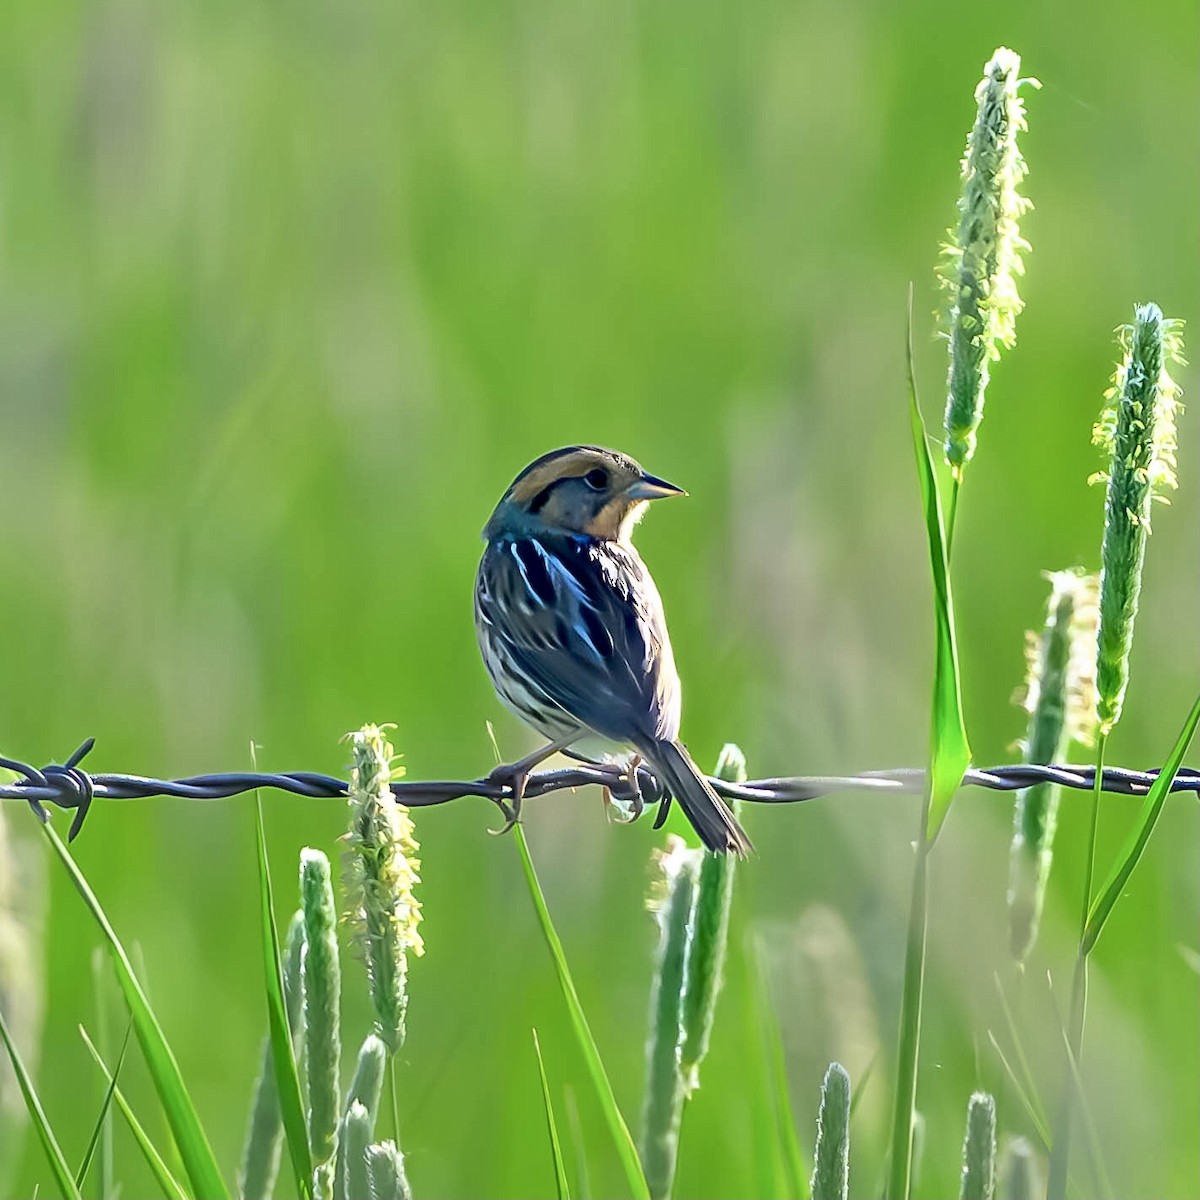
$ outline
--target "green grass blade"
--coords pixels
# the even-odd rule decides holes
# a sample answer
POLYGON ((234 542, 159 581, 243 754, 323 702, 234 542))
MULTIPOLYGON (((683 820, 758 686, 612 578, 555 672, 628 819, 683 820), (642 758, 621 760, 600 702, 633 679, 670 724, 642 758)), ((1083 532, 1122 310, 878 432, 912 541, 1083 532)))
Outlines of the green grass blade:
POLYGON ((954 795, 970 762, 970 752, 962 713, 957 650, 947 551, 937 479, 929 449, 926 429, 919 406, 913 364, 911 300, 910 294, 906 361, 911 426, 920 482, 921 496, 929 548, 934 589, 936 638, 935 674, 932 706, 930 762, 930 793, 925 835, 930 842, 935 839, 943 823, 954 795))
POLYGON ((1050 1151, 1052 1143, 1048 1125, 1043 1116, 1039 1115, 1039 1106, 1034 1097, 1029 1094, 1004 1052, 993 1032, 989 1030, 986 1035, 1002 1066, 1044 1149, 1050 1151))
POLYGON ((1105 924, 1143 853, 1156 824, 1171 787, 1200 721, 1200 698, 1197 698, 1166 763, 1146 795, 1137 821, 1089 912, 1080 949, 1082 955, 1089 954, 1103 930, 1105 924))
MULTIPOLYGON (((109 1006, 106 1002, 109 978, 107 968, 107 957, 102 947, 97 945, 93 948, 91 963, 99 1048, 104 1055, 112 1049, 109 1034, 109 1006)), ((113 1128, 114 1123, 111 1105, 107 1105, 102 1123, 97 1150, 99 1157, 99 1165, 95 1191, 97 1200, 109 1200, 116 1195, 114 1168, 113 1128)), ((129 1022, 124 1045, 127 1046, 133 1025, 129 1022)), ((124 1051, 124 1047, 115 1073, 119 1076, 124 1051)), ((82 1191, 83 1182, 80 1178, 79 1185, 82 1191)))
POLYGON ((265 986, 268 1008, 268 1025, 272 1046, 281 1116, 299 1195, 303 1200, 311 1200, 313 1172, 304 1108, 296 1065, 286 1004, 280 944, 273 916, 273 899, 260 797, 256 796, 256 834, 264 960, 265 986))
POLYGON ((63 1194, 71 1200, 81 1200, 79 1191, 36 1092, 35 1088, 0 1010, 0 1038, 4 1043, 33 1125, 41 1142, 51 1169, 63 1194))
POLYGON ((1049 1128, 1049 1122, 1037 1088, 1036 1081, 1022 1043, 1014 1015, 998 973, 994 973, 993 977, 1002 1008, 1017 1063, 1022 1072, 1022 1077, 1018 1084, 1034 1107, 1035 1123, 1039 1129, 1045 1130, 1049 1128))
POLYGON ((81 1192, 92 1162, 98 1148, 110 1115, 114 1092, 124 1061, 132 1031, 132 1020, 127 1025, 118 1059, 109 1081, 101 1108, 86 1150, 75 1177, 77 1187, 81 1192))
POLYGON ((167 1200, 188 1200, 186 1192, 174 1177, 142 1126, 133 1113, 124 1096, 84 1028, 80 1026, 79 1031, 87 1048, 109 1082, 115 1103, 124 1116, 133 1136, 167 1200))
POLYGON ((172 1052, 159 1023, 134 972, 128 956, 86 879, 52 825, 48 823, 41 827, 80 895, 96 920, 107 943, 119 984, 130 1012, 139 1043, 187 1173, 196 1194, 208 1200, 224 1200, 229 1194, 172 1052))
POLYGON ((639 1200, 649 1200, 649 1191, 632 1137, 618 1106, 571 977, 561 942, 553 925, 521 827, 517 825, 513 831, 536 914, 551 955, 557 976, 575 1034, 632 1193, 639 1200))
POLYGON ((542 1091, 555 1174, 557 1200, 570 1200, 570 1189, 550 1092, 536 1028, 533 1028, 532 1035, 542 1091))

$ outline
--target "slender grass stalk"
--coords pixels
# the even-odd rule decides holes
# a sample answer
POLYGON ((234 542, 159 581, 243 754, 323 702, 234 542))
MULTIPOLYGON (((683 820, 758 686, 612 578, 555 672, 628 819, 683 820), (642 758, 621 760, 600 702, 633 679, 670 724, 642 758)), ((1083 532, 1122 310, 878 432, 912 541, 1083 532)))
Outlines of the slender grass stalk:
POLYGON ((555 1177, 557 1200, 570 1200, 570 1189, 548 1081, 536 1028, 531 1031, 542 1093, 547 1125, 547 1131, 555 1177))
POLYGON ((1181 764, 1200 722, 1200 698, 1197 698, 1171 752, 1146 796, 1137 820, 1090 909, 1080 947, 1085 954, 1090 954, 1145 849, 1181 764))
MULTIPOLYGON (((132 1023, 126 1026, 126 1032, 110 1079, 106 1088, 102 1105, 87 1148, 75 1175, 76 1187, 82 1192, 93 1158, 101 1147, 105 1128, 111 1126, 113 1096, 117 1085, 117 1080, 123 1067, 132 1031, 132 1023)), ((101 1175, 98 1184, 103 1185, 105 1181, 101 1175)))
POLYGON ((368 1146, 367 1154, 370 1194, 370 1200, 412 1200, 412 1193, 405 1174, 402 1155, 391 1141, 368 1146))
POLYGON ((817 1133, 813 1171, 810 1188, 812 1200, 848 1200, 851 1091, 849 1076, 843 1067, 835 1062, 828 1066, 822 1084, 817 1123, 817 1133))
MULTIPOLYGON (((1022 307, 1015 280, 1022 272, 1021 254, 1029 248, 1019 234, 1019 220, 1030 204, 1017 190, 1027 171, 1017 144, 1018 133, 1026 128, 1021 86, 1037 82, 1020 78, 1021 58, 1009 49, 996 49, 975 92, 977 113, 962 162, 962 191, 958 204, 959 220, 942 252, 947 262, 941 279, 950 298, 948 318, 949 357, 946 412, 946 457, 957 481, 974 452, 992 362, 1015 343, 1015 320, 1022 307)), ((952 534, 954 501, 952 497, 949 528, 952 534)))
POLYGON ((6 1048, 12 1068, 26 1105, 28 1113, 60 1191, 71 1200, 81 1200, 80 1193, 61 1149, 56 1135, 47 1117, 30 1075, 14 1041, 0 1007, 0 1039, 6 1048))
MULTIPOLYGON (((1097 643, 1097 707, 1098 721, 1096 785, 1092 793, 1079 944, 1067 1017, 1067 1056, 1075 1068, 1081 1063, 1087 1004, 1089 943, 1088 930, 1100 809, 1101 776, 1107 739, 1120 718, 1129 678, 1129 662, 1140 595, 1153 501, 1175 485, 1176 420, 1179 391, 1168 371, 1169 362, 1183 362, 1180 323, 1165 318, 1156 304, 1135 305, 1133 323, 1117 331, 1123 354, 1092 440, 1109 454, 1108 469, 1093 478, 1106 484, 1105 522, 1101 554, 1100 609, 1097 643)), ((1049 1168, 1048 1200, 1065 1198, 1076 1090, 1067 1071, 1049 1168)))
MULTIPOLYGON (((906 942, 904 980, 901 1000, 899 1041, 888 1183, 886 1200, 907 1200, 911 1179, 913 1121, 915 1109, 928 912, 928 860, 931 844, 922 837, 917 843, 906 942)), ((925 828, 928 797, 923 805, 921 829, 925 828)))
MULTIPOLYGON (((682 1014, 683 1038, 680 1050, 680 1068, 688 1095, 699 1086, 699 1065, 708 1051, 715 1015, 717 998, 723 984, 732 896, 737 861, 736 856, 704 853, 699 866, 693 932, 688 950, 682 1014)), ((736 745, 728 744, 722 750, 715 769, 716 778, 744 784, 747 774, 744 755, 736 745)), ((741 809, 735 802, 735 814, 741 809)))
POLYGON ((934 592, 935 626, 935 662, 931 711, 929 765, 920 814, 907 933, 897 1055, 890 1154, 886 1192, 887 1200, 907 1200, 912 1179, 913 1126, 919 1053, 928 916, 928 857, 971 757, 962 712, 953 604, 939 492, 917 395, 913 363, 911 297, 910 292, 906 347, 906 360, 911 432, 916 456, 934 592))
POLYGON ((132 1017, 140 1046, 193 1188, 207 1200, 224 1200, 228 1193, 206 1135, 182 1078, 177 1062, 145 993, 134 972, 129 958, 99 902, 67 848, 50 823, 45 823, 41 830, 99 927, 107 945, 122 992, 132 1017))
MULTIPOLYGON (((111 1106, 108 1102, 123 1062, 125 1050, 132 1027, 127 1025, 126 1038, 114 1069, 114 1083, 107 1089, 104 1115, 100 1130, 100 1137, 98 1146, 99 1164, 96 1186, 96 1194, 100 1200, 109 1200, 114 1191, 113 1120, 111 1106)), ((97 946, 93 951, 91 963, 97 1035, 100 1052, 106 1056, 110 1051, 109 1017, 109 1006, 106 1000, 106 985, 108 978, 105 968, 103 952, 97 946)), ((77 1176, 77 1183, 82 1191, 84 1179, 77 1176)))
POLYGON ((188 1193, 175 1178, 135 1115, 122 1092, 84 1028, 80 1026, 79 1031, 86 1047, 111 1087, 114 1101, 124 1117, 139 1148, 166 1200, 188 1200, 188 1193))
POLYGON ((270 874, 261 799, 256 792, 256 835, 265 996, 267 1002, 268 1026, 281 1116, 297 1190, 302 1200, 313 1200, 313 1168, 292 1032, 287 1012, 283 961, 274 916, 273 888, 270 874))
POLYGON ((336 934, 337 921, 329 861, 322 852, 307 847, 301 851, 300 885, 305 931, 305 947, 302 959, 302 980, 309 1133, 317 1194, 327 1197, 332 1191, 333 1157, 336 1145, 340 1104, 340 967, 336 934))
POLYGON ((594 1090, 635 1200, 649 1200, 649 1193, 637 1150, 617 1102, 571 976, 561 941, 554 927, 522 829, 519 823, 512 831, 535 912, 550 954, 579 1048, 584 1058, 594 1090))
MULTIPOLYGON (((278 1172, 282 1142, 282 1124, 270 1034, 264 1038, 239 1177, 239 1191, 244 1200, 267 1200, 272 1194, 278 1172)), ((284 956, 284 996, 289 1028, 294 1042, 299 1031, 302 1015, 301 990, 301 961, 304 945, 303 913, 297 910, 288 928, 284 956)))
POLYGON ((945 552, 947 563, 950 563, 957 517, 959 495, 961 487, 961 477, 956 474, 951 477, 951 485, 945 527, 945 552))
POLYGON ((962 1155, 963 1160, 960 1189, 960 1200, 992 1200, 995 1186, 996 1128, 995 1102, 991 1095, 978 1092, 970 1096, 962 1155))
POLYGON ((677 1163, 685 1084, 679 1060, 689 944, 693 931, 693 918, 701 852, 689 850, 681 838, 670 835, 667 849, 657 855, 659 877, 650 903, 659 923, 660 935, 650 1006, 650 1034, 647 1046, 647 1078, 639 1152, 651 1197, 656 1200, 671 1196, 677 1163))
MULTIPOLYGON (((1095 738, 1095 707, 1096 621, 1098 617, 1098 578, 1076 570, 1050 573, 1051 591, 1044 627, 1040 635, 1027 634, 1027 677, 1022 700, 1030 719, 1023 747, 1023 761, 1043 765, 1063 761, 1071 741, 1092 745, 1095 738)), ((1041 783, 1018 792, 1014 814, 1014 833, 1010 855, 1008 902, 1010 949, 1017 962, 1024 962, 1036 939, 1052 860, 1060 792, 1056 784, 1041 783)))

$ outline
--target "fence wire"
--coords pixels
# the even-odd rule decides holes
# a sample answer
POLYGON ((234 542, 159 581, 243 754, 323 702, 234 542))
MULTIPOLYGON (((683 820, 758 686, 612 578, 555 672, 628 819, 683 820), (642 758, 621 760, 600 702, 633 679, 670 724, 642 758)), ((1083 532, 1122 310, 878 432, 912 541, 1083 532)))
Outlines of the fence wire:
MULTIPOLYGON (((95 744, 89 737, 63 764, 51 764, 39 769, 18 760, 0 757, 0 765, 21 777, 0 787, 0 799, 25 800, 42 821, 49 820, 48 805, 75 812, 68 839, 78 836, 94 800, 136 800, 162 796, 196 800, 220 800, 264 787, 310 798, 343 799, 349 794, 347 781, 315 772, 258 773, 250 772, 216 773, 169 780, 119 773, 87 773, 79 765, 95 744)), ((739 784, 709 777, 712 788, 725 798, 755 803, 798 803, 841 792, 921 793, 927 773, 920 768, 898 768, 845 776, 801 776, 758 779, 739 784)), ((636 787, 620 766, 582 764, 530 774, 523 793, 526 799, 590 785, 605 787, 617 798, 631 800, 639 796, 649 805, 665 799, 659 781, 643 765, 637 768, 636 787)), ((1081 791, 1094 789, 1095 766, 1014 764, 985 769, 968 769, 962 785, 1009 792, 1046 782, 1081 791)), ((396 781, 389 786, 399 802, 410 807, 434 806, 467 797, 482 797, 496 804, 506 817, 512 818, 511 786, 499 773, 467 781, 396 781)), ((1134 796, 1144 795, 1157 777, 1158 769, 1140 771, 1108 766, 1102 770, 1101 791, 1134 796)), ((1200 793, 1200 771, 1186 767, 1179 770, 1170 790, 1200 793)), ((657 824, 667 815, 663 804, 657 824)))

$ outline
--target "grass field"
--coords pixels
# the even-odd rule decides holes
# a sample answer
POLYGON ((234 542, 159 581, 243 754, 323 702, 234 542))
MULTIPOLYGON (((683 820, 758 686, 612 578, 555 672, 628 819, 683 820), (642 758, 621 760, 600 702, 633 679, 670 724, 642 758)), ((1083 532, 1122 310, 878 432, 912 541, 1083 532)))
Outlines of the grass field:
MULTIPOLYGON (((155 6, 136 0, 82 6, 12 0, 0 49, 0 394, 6 463, 0 752, 42 765, 96 736, 90 768, 170 777, 250 767, 348 772, 347 730, 386 721, 410 779, 474 778, 494 764, 486 721, 509 758, 535 744, 496 703, 476 651, 470 596, 482 525, 508 481, 536 454, 573 441, 616 445, 691 493, 650 513, 637 538, 663 595, 685 690, 684 738, 703 764, 737 741, 755 777, 926 765, 933 642, 929 562, 910 436, 904 353, 906 290, 914 284, 916 375, 930 432, 939 437, 946 371, 934 267, 954 211, 975 83, 994 46, 1012 45, 1044 87, 1025 93, 1029 256, 1016 349, 994 366, 979 446, 958 499, 952 567, 966 724, 977 765, 1016 759, 1026 630, 1041 626, 1050 569, 1100 567, 1104 461, 1089 439, 1119 352, 1112 331, 1148 299, 1194 325, 1200 305, 1196 6, 1172 0, 1146 12, 1115 4, 950 12, 940 5, 594 3, 155 6)), ((762 1102, 764 1000, 776 1025, 800 1145, 811 1154, 821 1078, 833 1059, 864 1085, 852 1122, 851 1195, 880 1195, 886 1171, 918 799, 856 794, 744 814, 759 853, 737 875, 727 976, 709 1054, 685 1117, 677 1196, 773 1195, 779 1146, 762 1102)), ((407 1036, 396 1063, 400 1140, 418 1197, 553 1195, 554 1177, 531 1027, 536 1027, 573 1181, 581 1146, 592 1197, 626 1195, 627 1184, 559 991, 513 839, 485 835, 498 816, 477 800, 417 813, 426 954, 409 965, 407 1036)), ((253 799, 98 804, 72 851, 134 959, 229 1185, 233 1186, 266 1024, 253 799)), ((1041 935, 1020 980, 1006 948, 1011 798, 964 789, 932 854, 915 1196, 956 1195, 968 1095, 994 1093, 1000 1137, 1034 1132, 987 1035, 1007 1036, 998 974, 1047 1108, 1062 1090, 1061 1011, 1070 994, 1088 835, 1087 796, 1064 799, 1041 935)), ((1084 1073, 1087 1107, 1115 1196, 1200 1195, 1198 804, 1173 798, 1092 959, 1084 1073)), ((644 907, 661 831, 609 824, 594 790, 529 802, 523 828, 586 1015, 622 1112, 638 1124, 657 928, 644 907)), ((75 1027, 96 1031, 95 925, 23 807, 5 803, 0 893, 0 999, 70 1163, 83 1155, 105 1088, 75 1027)), ((1106 747, 1109 763, 1161 765, 1200 686, 1200 433, 1184 412, 1173 506, 1155 511, 1125 715, 1106 747)), ((300 848, 320 847, 338 872, 344 805, 262 794, 280 932, 296 905, 300 848)), ((0 1195, 58 1194, 11 1085, 0 1118, 0 1195)), ((344 1074, 371 1019, 363 974, 343 944, 344 1074)), ((131 1048, 121 1086, 158 1144, 169 1140, 142 1057, 131 1048)), ((1103 877, 1131 827, 1138 802, 1102 802, 1096 872, 1103 877)), ((124 1197, 151 1194, 150 1172, 119 1121, 114 1152, 124 1197)), ((124 1029, 115 983, 103 983, 110 1047, 124 1029)), ((1077 1130, 1072 1168, 1088 1196, 1087 1138, 1077 1130)), ((1196 372, 1176 369, 1188 403, 1196 372)))

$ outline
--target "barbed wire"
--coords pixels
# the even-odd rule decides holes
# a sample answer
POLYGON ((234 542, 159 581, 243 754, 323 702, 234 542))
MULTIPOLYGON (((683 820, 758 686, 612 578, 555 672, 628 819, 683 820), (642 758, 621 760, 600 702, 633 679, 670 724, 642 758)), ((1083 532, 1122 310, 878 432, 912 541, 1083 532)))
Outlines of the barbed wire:
MULTIPOLYGON (((0 786, 0 799, 25 801, 42 821, 50 819, 46 804, 75 812, 68 836, 71 841, 79 834, 94 800, 136 800, 161 796, 197 800, 219 800, 263 788, 314 798, 345 799, 349 784, 338 778, 314 772, 261 773, 253 772, 216 773, 169 780, 119 773, 87 773, 79 765, 95 744, 90 737, 63 763, 38 768, 0 755, 0 765, 22 778, 0 786)), ((898 768, 845 776, 802 776, 759 779, 737 784, 709 776, 709 782, 722 797, 754 803, 799 803, 841 792, 920 793, 927 773, 921 768, 898 768)), ((637 768, 635 781, 620 766, 583 764, 529 774, 523 793, 525 799, 591 785, 607 788, 616 798, 637 805, 658 803, 666 798, 660 783, 644 765, 637 768)), ((491 775, 468 781, 396 781, 389 786, 399 802, 409 807, 433 806, 468 797, 480 797, 493 801, 509 821, 515 820, 512 787, 501 769, 491 775)), ((1094 789, 1095 766, 1014 764, 985 769, 968 769, 962 785, 1008 792, 1047 782, 1071 789, 1094 789)), ((1108 766, 1102 770, 1101 791, 1114 794, 1144 795, 1157 777, 1159 770, 1140 771, 1108 766)), ((1181 767, 1172 784, 1171 791, 1200 793, 1200 770, 1181 767)), ((660 826, 667 813, 669 801, 661 806, 655 824, 660 826)))

